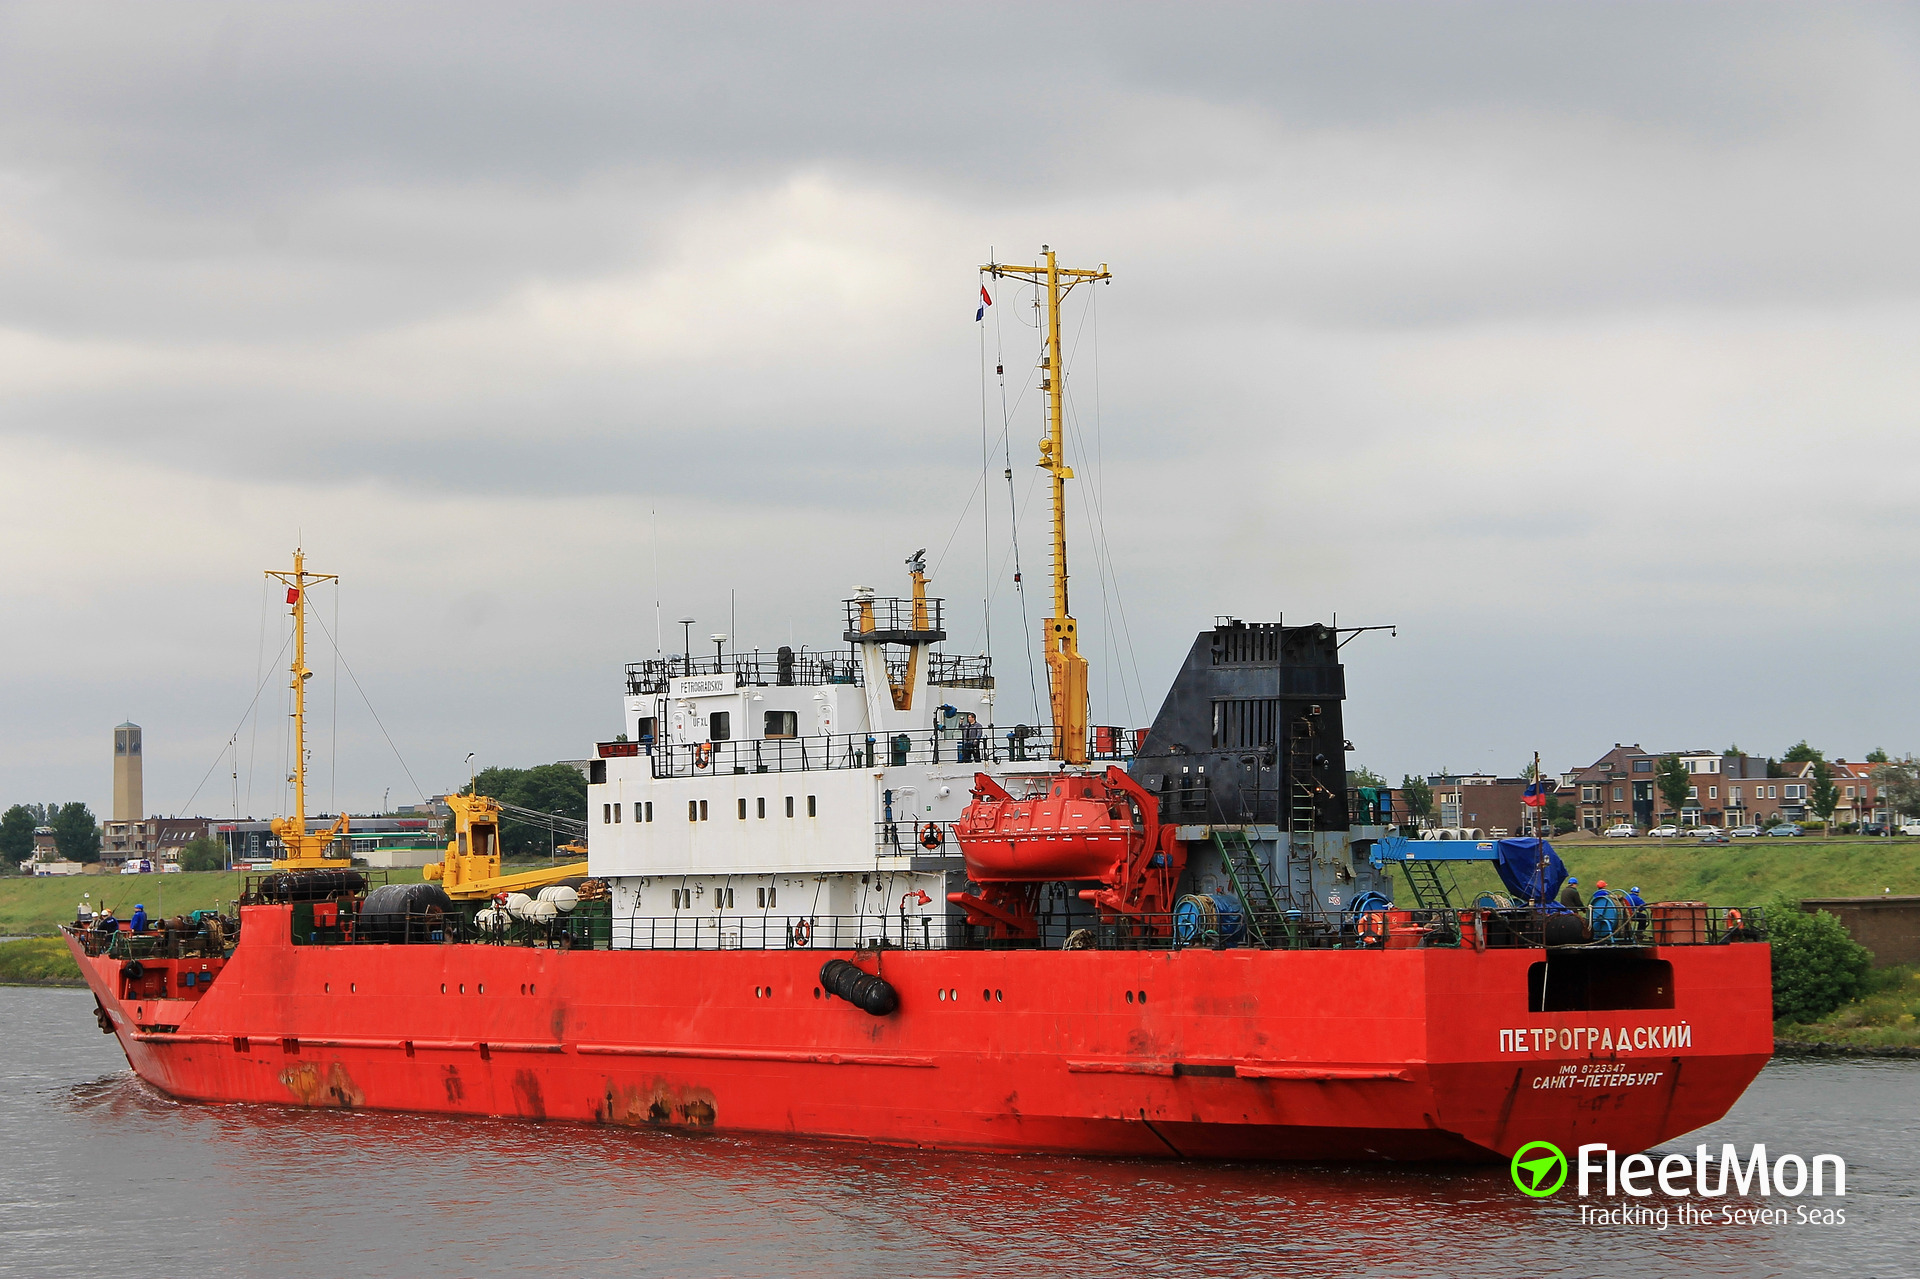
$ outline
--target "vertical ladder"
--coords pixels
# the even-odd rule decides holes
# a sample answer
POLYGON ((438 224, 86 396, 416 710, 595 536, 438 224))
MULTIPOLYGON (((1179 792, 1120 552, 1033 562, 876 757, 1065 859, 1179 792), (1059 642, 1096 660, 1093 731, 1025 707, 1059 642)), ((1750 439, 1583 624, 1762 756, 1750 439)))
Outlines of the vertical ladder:
POLYGON ((1311 718, 1303 717, 1296 721, 1288 735, 1287 784, 1289 800, 1287 815, 1287 890, 1293 906, 1309 914, 1316 911, 1312 879, 1312 864, 1316 849, 1317 805, 1313 776, 1314 735, 1311 718))
POLYGON ((1272 886, 1243 831, 1216 828, 1212 832, 1212 840, 1220 854, 1231 884, 1245 909, 1247 933, 1258 946, 1268 946, 1284 934, 1284 925, 1272 886))

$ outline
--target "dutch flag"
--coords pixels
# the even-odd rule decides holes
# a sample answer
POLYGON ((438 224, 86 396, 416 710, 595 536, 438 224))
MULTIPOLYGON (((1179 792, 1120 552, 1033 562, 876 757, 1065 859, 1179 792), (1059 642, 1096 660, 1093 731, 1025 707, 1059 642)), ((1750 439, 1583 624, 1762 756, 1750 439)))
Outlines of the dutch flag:
POLYGON ((977 309, 976 322, 982 321, 987 308, 993 305, 993 301, 984 285, 980 288, 980 303, 977 309))

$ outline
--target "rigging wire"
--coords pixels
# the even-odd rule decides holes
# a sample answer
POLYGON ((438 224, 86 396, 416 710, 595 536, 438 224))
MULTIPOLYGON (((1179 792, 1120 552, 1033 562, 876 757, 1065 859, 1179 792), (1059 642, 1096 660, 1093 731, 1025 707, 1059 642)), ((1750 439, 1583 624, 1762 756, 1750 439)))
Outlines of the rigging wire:
MULTIPOLYGON (((263 575, 261 584, 262 592, 259 633, 257 649, 256 681, 263 684, 265 628, 269 608, 266 579, 263 575)), ((250 741, 247 793, 247 805, 249 818, 252 814, 251 796, 258 732, 258 720, 255 716, 250 741)))
MULTIPOLYGON (((186 802, 178 811, 190 812, 194 803, 219 761, 219 756, 227 753, 229 748, 236 744, 239 731, 245 726, 248 718, 253 712, 270 676, 260 678, 253 695, 228 740, 224 742, 214 760, 186 802)), ((285 653, 286 645, 283 641, 281 652, 285 653)))
POLYGON ((323 620, 316 618, 334 651, 342 668, 346 670, 389 746, 402 766, 423 802, 428 798, 418 783, 366 694, 340 650, 332 632, 328 631, 323 620))
MULTIPOLYGON (((337 647, 334 651, 334 668, 331 674, 330 737, 329 809, 336 814, 340 811, 337 806, 337 702, 338 684, 337 680, 339 656, 337 647)), ((335 633, 339 631, 339 583, 336 577, 334 581, 334 597, 335 633)))
MULTIPOLYGON (((1016 498, 1010 451, 1011 410, 1007 404, 1004 368, 1004 344, 1000 318, 996 313, 996 361, 1004 426, 1003 433, 1005 472, 1008 487, 1011 528, 1010 538, 1014 585, 1020 606, 1025 643, 1034 721, 1038 722, 1039 714, 1037 686, 1033 649, 1033 630, 1028 612, 1018 549, 1018 532, 1021 510, 1016 498)), ((1024 399, 1024 387, 1020 399, 1024 399)))

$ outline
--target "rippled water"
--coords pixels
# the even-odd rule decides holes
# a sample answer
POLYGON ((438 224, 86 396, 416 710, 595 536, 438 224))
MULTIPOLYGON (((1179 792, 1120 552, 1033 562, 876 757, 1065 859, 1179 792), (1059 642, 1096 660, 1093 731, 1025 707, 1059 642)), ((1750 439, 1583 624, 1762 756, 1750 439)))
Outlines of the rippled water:
POLYGON ((133 1079, 113 1041, 96 1031, 86 991, 0 989, 0 1275, 511 1275, 653 1276, 1231 1275, 1376 1273, 1413 1276, 1776 1275, 1894 1276, 1920 1271, 1920 1062, 1781 1062, 1770 1066, 1728 1119, 1686 1142, 1765 1141, 1774 1152, 1839 1153, 1849 1162, 1848 1198, 1845 1226, 1583 1226, 1569 1192, 1540 1203, 1517 1194, 1503 1169, 1214 1165, 946 1154, 756 1138, 328 1111, 174 1104, 133 1079))

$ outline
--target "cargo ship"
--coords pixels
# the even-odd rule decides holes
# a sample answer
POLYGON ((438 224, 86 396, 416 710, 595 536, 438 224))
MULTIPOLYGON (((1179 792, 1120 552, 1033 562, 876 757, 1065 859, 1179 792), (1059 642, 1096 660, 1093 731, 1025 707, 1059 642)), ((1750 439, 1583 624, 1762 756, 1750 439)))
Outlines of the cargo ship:
MULTIPOLYGON (((1051 486, 1053 611, 1044 621, 1049 723, 1000 724, 990 660, 946 654, 943 608, 916 553, 900 596, 858 586, 839 602, 842 647, 656 656, 624 670, 621 735, 592 749, 584 862, 514 876, 500 873, 498 802, 457 795, 447 852, 422 884, 377 884, 343 858, 346 829, 307 830, 302 749, 274 871, 246 880, 235 917, 66 931, 100 1021, 141 1078, 175 1099, 451 1113, 670 1129, 742 1131, 944 1148, 1249 1160, 1501 1160, 1532 1140, 1640 1151, 1722 1117, 1771 1054, 1770 956, 1759 911, 1689 902, 1571 910, 1555 901, 1564 870, 1547 839, 1420 839, 1389 797, 1348 788, 1343 648, 1352 628, 1216 618, 1200 631, 1146 728, 1089 724, 1086 669, 1068 599, 1061 298, 1108 271, 1064 269, 1047 249, 1032 266, 987 265, 987 279, 1031 285, 1045 305, 1041 465, 1051 486), (1508 891, 1465 896, 1450 880, 1453 864, 1488 862, 1508 891)), ((300 553, 283 580, 297 640, 289 678, 301 730, 308 572, 300 553)))

